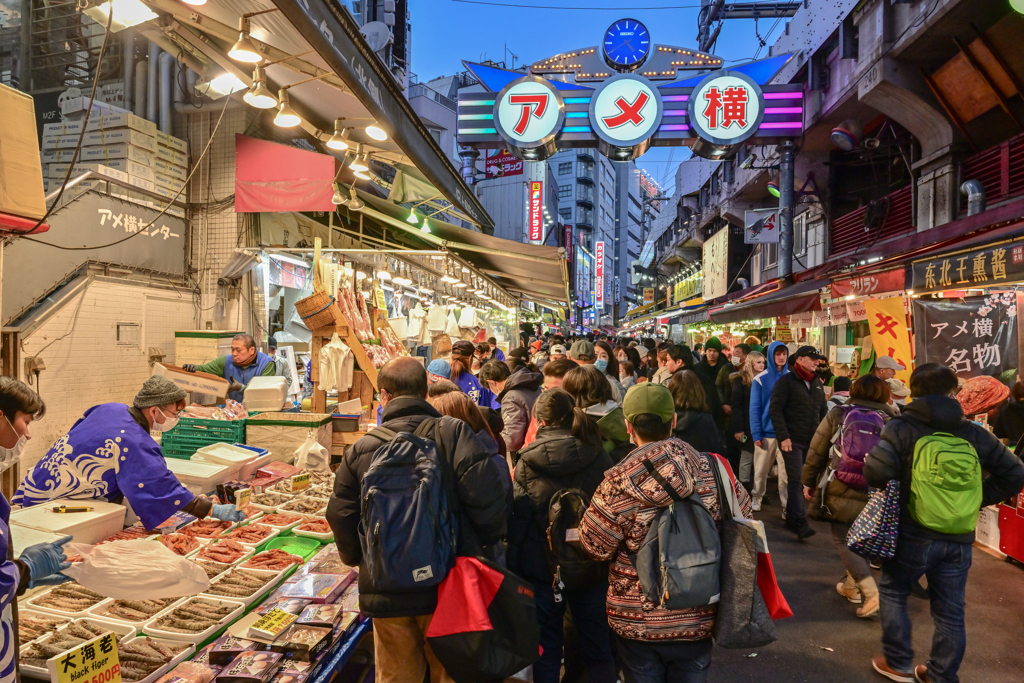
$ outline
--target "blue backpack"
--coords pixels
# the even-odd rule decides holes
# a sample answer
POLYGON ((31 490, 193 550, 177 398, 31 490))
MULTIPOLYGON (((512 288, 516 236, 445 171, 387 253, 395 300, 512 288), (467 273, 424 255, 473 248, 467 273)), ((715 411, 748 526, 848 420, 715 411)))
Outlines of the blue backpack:
POLYGON ((374 590, 388 592, 402 592, 433 587, 441 583, 455 563, 458 534, 457 518, 450 508, 445 472, 447 468, 433 435, 438 419, 427 419, 413 433, 405 432, 397 433, 382 427, 371 432, 388 441, 375 452, 361 483, 361 515, 359 534, 364 563, 374 590))

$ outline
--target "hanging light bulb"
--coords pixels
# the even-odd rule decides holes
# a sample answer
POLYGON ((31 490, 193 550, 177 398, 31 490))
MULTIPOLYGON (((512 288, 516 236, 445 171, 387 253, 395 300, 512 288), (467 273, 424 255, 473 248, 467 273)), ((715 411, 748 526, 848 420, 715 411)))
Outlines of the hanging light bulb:
POLYGON ((351 210, 358 211, 365 207, 365 202, 358 197, 357 192, 354 186, 350 186, 350 199, 348 203, 348 206, 351 210))
POLYGON ((349 165, 349 168, 354 172, 363 172, 369 170, 369 167, 367 163, 367 153, 359 153, 349 165))
POLYGON ((269 109, 278 106, 278 101, 270 89, 266 86, 266 76, 264 70, 260 67, 256 65, 253 76, 253 84, 243 97, 243 100, 251 106, 260 109, 269 109))
POLYGON ((418 220, 414 208, 410 208, 410 213, 406 221, 408 223, 412 225, 417 225, 419 221, 418 220))
POLYGON ((392 274, 388 271, 385 263, 376 273, 376 277, 380 280, 392 280, 392 274))
POLYGON ((332 203, 336 205, 343 205, 347 203, 348 199, 344 196, 338 183, 334 182, 333 185, 334 191, 332 199, 332 203))
POLYGON ((290 106, 288 92, 285 88, 280 91, 280 104, 279 111, 274 120, 274 124, 279 127, 289 128, 297 126, 301 121, 301 119, 290 106))
POLYGON ((248 63, 257 63, 262 61, 263 57, 250 39, 249 30, 249 20, 246 16, 239 19, 240 34, 239 38, 229 51, 228 55, 232 60, 248 63))
POLYGON ((428 222, 426 218, 424 218, 423 223, 420 229, 420 233, 430 234, 431 232, 428 222))
POLYGON ((354 176, 360 179, 367 180, 372 180, 371 176, 364 172, 359 171, 361 172, 354 172, 354 176))
POLYGON ((327 141, 326 145, 328 148, 341 151, 349 148, 348 139, 349 129, 343 127, 342 123, 343 119, 339 118, 335 120, 335 126, 334 133, 331 138, 327 141))
POLYGON ((367 274, 361 270, 356 272, 356 279, 359 280, 365 279, 367 276, 367 274))
POLYGON ((364 129, 365 133, 374 140, 383 141, 388 139, 387 133, 378 125, 374 123, 364 129))

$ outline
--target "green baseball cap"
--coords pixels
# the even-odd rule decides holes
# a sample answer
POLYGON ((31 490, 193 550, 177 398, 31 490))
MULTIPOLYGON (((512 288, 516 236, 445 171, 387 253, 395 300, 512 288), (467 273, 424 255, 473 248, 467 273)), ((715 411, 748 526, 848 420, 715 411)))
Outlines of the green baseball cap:
POLYGON ((648 381, 629 387, 622 405, 625 419, 632 423, 638 415, 651 414, 659 416, 663 423, 670 422, 675 414, 675 407, 672 395, 668 388, 657 383, 648 381))

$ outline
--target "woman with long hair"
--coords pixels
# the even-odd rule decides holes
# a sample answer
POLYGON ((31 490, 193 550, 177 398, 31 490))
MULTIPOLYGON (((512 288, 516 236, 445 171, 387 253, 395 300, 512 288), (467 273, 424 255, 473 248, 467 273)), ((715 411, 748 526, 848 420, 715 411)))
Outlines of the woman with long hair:
POLYGON ((709 412, 706 393, 697 374, 691 370, 680 370, 672 376, 668 383, 668 387, 672 395, 676 410, 676 426, 673 431, 674 436, 688 443, 698 451, 725 455, 725 445, 722 441, 718 430, 709 412))
POLYGON ((478 405, 498 410, 500 406, 492 392, 488 388, 484 388, 472 372, 472 365, 475 352, 475 348, 471 342, 461 340, 453 344, 449 361, 451 368, 450 380, 454 383, 478 405))
POLYGON ((585 411, 596 420, 605 449, 616 463, 620 462, 634 447, 626 430, 623 410, 613 399, 611 387, 604 374, 591 364, 574 368, 566 373, 562 382, 562 388, 571 394, 577 406, 585 411))
POLYGON ((563 621, 566 607, 570 607, 580 644, 582 663, 594 683, 611 683, 616 680, 615 665, 605 605, 608 588, 607 567, 596 565, 593 576, 565 578, 565 587, 556 593, 553 570, 554 559, 548 539, 549 509, 556 494, 573 489, 582 492, 586 506, 613 463, 601 444, 598 426, 565 390, 554 388, 543 393, 534 404, 534 414, 539 426, 536 440, 521 450, 514 474, 514 500, 508 526, 507 568, 533 583, 536 598, 542 655, 532 668, 535 683, 559 683, 563 651, 563 621))
MULTIPOLYGON (((464 393, 456 391, 450 391, 432 398, 431 403, 439 413, 460 419, 471 428, 490 454, 501 462, 512 473, 504 453, 500 437, 494 433, 484 416, 481 409, 464 393)), ((510 479, 508 489, 511 490, 510 479)))
POLYGON ((751 490, 753 471, 753 446, 749 418, 750 391, 753 379, 765 369, 765 356, 759 352, 751 351, 747 355, 741 368, 728 376, 732 386, 730 426, 725 438, 734 440, 740 443, 740 457, 736 474, 747 489, 751 490))
POLYGON ((595 360, 594 365, 599 370, 604 373, 611 386, 614 399, 620 407, 625 395, 625 390, 619 380, 619 373, 618 362, 611 346, 606 341, 598 341, 594 343, 595 355, 595 360))

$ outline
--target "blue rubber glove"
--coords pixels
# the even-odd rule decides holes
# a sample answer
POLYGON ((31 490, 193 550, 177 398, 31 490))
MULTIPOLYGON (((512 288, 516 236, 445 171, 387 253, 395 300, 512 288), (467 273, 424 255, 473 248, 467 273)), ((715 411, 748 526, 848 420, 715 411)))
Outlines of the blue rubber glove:
POLYGON ((220 521, 235 522, 242 522, 246 517, 245 513, 236 510, 234 504, 221 504, 213 506, 210 516, 220 521))
POLYGON ((23 561, 29 567, 30 575, 30 589, 39 585, 52 585, 42 583, 43 579, 70 567, 71 563, 67 561, 63 546, 72 540, 73 536, 67 536, 53 543, 44 543, 30 546, 23 551, 19 559, 23 561))
POLYGON ((33 579, 30 587, 49 586, 59 585, 63 583, 75 580, 61 573, 56 573, 45 577, 41 577, 37 579, 33 579))

